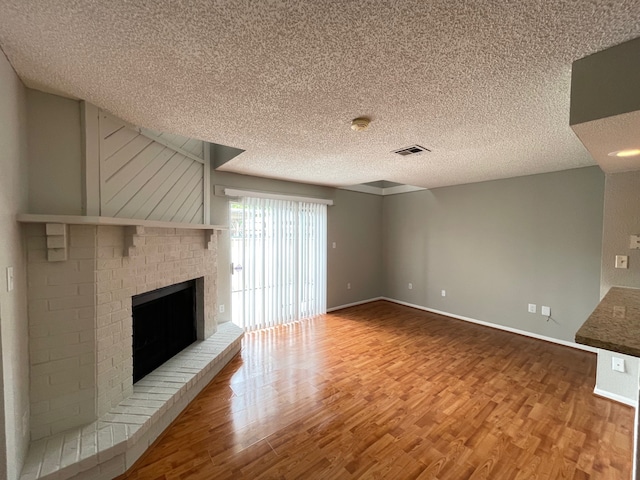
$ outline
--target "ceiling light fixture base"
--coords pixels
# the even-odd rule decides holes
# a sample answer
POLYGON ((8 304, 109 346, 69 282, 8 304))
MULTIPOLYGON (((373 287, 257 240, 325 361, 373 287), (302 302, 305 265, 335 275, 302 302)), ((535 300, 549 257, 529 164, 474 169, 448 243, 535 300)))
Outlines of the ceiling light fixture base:
POLYGON ((351 123, 351 129, 355 131, 362 131, 366 130, 369 126, 371 121, 369 118, 365 117, 359 117, 354 119, 353 119, 351 123))

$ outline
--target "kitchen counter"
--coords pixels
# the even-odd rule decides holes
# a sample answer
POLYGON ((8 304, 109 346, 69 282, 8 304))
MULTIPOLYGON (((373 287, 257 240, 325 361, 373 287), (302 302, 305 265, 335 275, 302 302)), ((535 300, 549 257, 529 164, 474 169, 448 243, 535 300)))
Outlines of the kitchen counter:
POLYGON ((593 312, 575 335, 575 342, 581 344, 638 357, 640 357, 640 289, 617 287, 612 287, 600 302, 593 312))
MULTIPOLYGON (((617 287, 612 287, 578 331, 575 336, 575 342, 602 349, 638 357, 640 357, 640 289, 617 287)), ((638 446, 638 436, 640 432, 640 420, 639 411, 636 406, 634 430, 633 480, 640 479, 640 450, 638 446)))

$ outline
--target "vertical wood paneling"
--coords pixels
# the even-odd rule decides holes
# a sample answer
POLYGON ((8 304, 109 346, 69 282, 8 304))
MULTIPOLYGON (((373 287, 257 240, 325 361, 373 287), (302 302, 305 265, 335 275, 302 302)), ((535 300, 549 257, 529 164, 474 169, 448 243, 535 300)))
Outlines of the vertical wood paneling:
POLYGON ((137 129, 100 110, 99 121, 100 214, 104 216, 171 221, 189 223, 204 223, 205 182, 205 147, 203 141, 161 132, 137 129))

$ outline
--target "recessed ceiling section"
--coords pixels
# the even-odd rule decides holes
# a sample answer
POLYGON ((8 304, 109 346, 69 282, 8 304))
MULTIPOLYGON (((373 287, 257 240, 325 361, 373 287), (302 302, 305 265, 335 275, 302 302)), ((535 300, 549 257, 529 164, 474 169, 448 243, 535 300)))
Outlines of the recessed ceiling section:
POLYGON ((134 125, 246 150, 219 163, 219 170, 323 185, 344 186, 365 183, 378 178, 428 188, 576 168, 595 164, 567 125, 572 61, 639 36, 638 1, 613 2, 568 0, 515 2, 508 0, 481 0, 469 2, 399 0, 362 2, 302 0, 213 2, 209 0, 140 2, 0 0, 0 45, 25 85, 85 100, 134 125), (414 143, 434 150, 429 154, 401 157, 391 152, 414 143), (364 115, 372 119, 369 129, 353 132, 350 121, 364 115))
POLYGON ((370 186, 378 188, 389 188, 393 187, 402 186, 403 184, 395 182, 392 182, 384 180, 380 180, 380 181, 369 182, 364 184, 370 186))
POLYGON ((383 196, 416 191, 425 190, 425 188, 383 180, 379 181, 371 182, 356 185, 341 187, 341 189, 383 196))
POLYGON ((640 38, 638 38, 573 62, 571 102, 571 127, 592 156, 606 173, 615 173, 640 169, 640 155, 624 155, 624 152, 640 148, 640 38))

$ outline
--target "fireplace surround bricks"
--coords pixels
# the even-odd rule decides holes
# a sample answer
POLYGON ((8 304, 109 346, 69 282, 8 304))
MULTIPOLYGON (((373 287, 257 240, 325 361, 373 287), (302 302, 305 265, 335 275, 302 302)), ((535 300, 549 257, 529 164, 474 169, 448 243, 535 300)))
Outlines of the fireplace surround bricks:
POLYGON ((93 422, 132 393, 132 322, 131 296, 196 278, 202 278, 203 316, 198 331, 198 339, 207 338, 216 331, 216 235, 209 236, 205 230, 91 225, 67 225, 67 261, 49 262, 47 258, 47 239, 44 224, 25 224, 28 262, 29 331, 31 398, 31 439, 35 440, 93 422))

